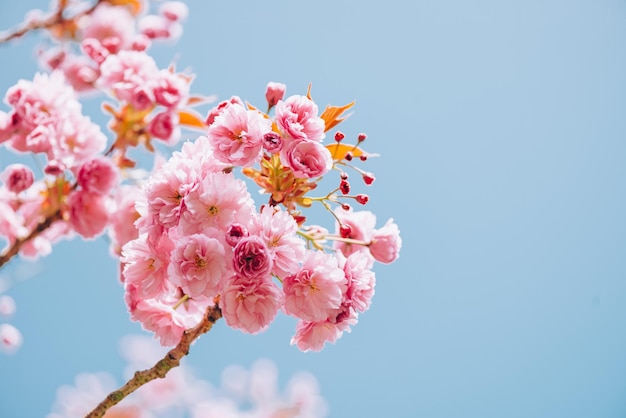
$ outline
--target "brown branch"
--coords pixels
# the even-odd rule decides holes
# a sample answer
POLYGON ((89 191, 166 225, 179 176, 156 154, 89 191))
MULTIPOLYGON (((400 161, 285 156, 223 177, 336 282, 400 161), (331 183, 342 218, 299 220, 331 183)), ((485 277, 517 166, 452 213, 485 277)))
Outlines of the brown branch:
POLYGON ((58 10, 54 13, 50 14, 47 18, 37 21, 30 22, 6 34, 4 32, 0 32, 0 44, 19 38, 31 31, 45 29, 50 29, 57 25, 61 25, 92 13, 100 3, 106 2, 108 0, 97 0, 91 7, 79 12, 74 17, 66 18, 63 16, 67 1, 60 1, 58 10))
POLYGON ((134 375, 128 382, 118 389, 112 392, 92 411, 84 418, 92 418, 103 417, 107 411, 143 385, 158 378, 164 378, 171 369, 178 366, 182 358, 188 354, 191 344, 201 335, 209 331, 217 320, 223 316, 218 305, 208 307, 203 320, 195 327, 185 331, 177 346, 169 351, 166 355, 151 368, 143 371, 137 371, 134 375))
POLYGON ((14 256, 18 254, 24 244, 28 242, 50 227, 55 221, 62 219, 62 215, 61 210, 57 210, 57 211, 47 217, 36 226, 26 237, 18 239, 11 246, 5 253, 0 255, 0 268, 10 260, 14 256))

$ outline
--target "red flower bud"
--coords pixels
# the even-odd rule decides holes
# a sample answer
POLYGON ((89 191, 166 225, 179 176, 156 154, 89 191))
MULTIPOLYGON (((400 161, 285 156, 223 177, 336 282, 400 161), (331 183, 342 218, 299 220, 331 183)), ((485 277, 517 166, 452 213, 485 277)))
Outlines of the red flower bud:
POLYGON ((345 195, 349 193, 350 191, 350 185, 348 181, 346 180, 342 180, 340 184, 340 189, 341 193, 345 195))
POLYGON ((345 224, 344 224, 340 226, 340 234, 342 238, 349 238, 350 234, 352 233, 352 229, 349 225, 345 224))
POLYGON ((363 205, 364 205, 368 202, 369 198, 369 196, 365 194, 358 194, 356 197, 357 202, 363 205))
POLYGON ((357 138, 358 140, 358 142, 360 142, 364 141, 367 137, 367 135, 363 133, 359 133, 357 138))
POLYGON ((362 177, 366 185, 371 185, 375 180, 375 178, 373 174, 371 173, 364 173, 362 177))
POLYGON ((338 131, 337 131, 334 136, 335 141, 337 142, 341 142, 345 137, 345 136, 342 132, 338 131))

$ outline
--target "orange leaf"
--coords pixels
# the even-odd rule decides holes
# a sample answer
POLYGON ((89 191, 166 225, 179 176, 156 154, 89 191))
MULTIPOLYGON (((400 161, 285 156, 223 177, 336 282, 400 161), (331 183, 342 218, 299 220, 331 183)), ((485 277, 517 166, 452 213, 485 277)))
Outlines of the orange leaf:
POLYGON ((339 143, 335 143, 333 144, 326 145, 326 147, 330 152, 334 160, 342 160, 345 156, 347 152, 351 152, 354 157, 359 157, 364 154, 364 151, 354 145, 339 143))
POLYGON ((114 6, 127 6, 130 10, 133 15, 138 16, 142 9, 142 1, 140 0, 104 0, 114 6))
POLYGON ((321 117, 325 122, 325 132, 331 129, 351 115, 349 114, 344 116, 343 113, 354 105, 354 100, 346 105, 342 106, 327 106, 324 111, 321 115, 321 117))
POLYGON ((194 112, 183 110, 178 111, 179 119, 180 124, 190 127, 205 130, 206 126, 200 115, 194 112))

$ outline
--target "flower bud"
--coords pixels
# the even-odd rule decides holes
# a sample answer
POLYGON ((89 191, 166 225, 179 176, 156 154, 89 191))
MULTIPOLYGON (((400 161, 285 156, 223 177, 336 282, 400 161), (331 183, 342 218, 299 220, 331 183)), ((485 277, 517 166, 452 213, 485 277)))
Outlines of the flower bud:
POLYGON ((2 179, 10 192, 19 193, 29 188, 34 183, 34 176, 32 170, 24 165, 20 164, 12 164, 7 167, 2 174, 2 179))
POLYGON ((265 95, 269 109, 276 105, 278 101, 282 100, 285 94, 286 90, 286 85, 282 83, 273 82, 269 82, 267 86, 265 95))

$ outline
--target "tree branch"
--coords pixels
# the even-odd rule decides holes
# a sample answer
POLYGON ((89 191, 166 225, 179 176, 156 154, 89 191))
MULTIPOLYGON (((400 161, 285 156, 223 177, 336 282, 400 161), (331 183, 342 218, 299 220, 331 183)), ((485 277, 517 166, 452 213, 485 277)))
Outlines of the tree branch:
POLYGON ((103 417, 107 410, 111 408, 143 385, 158 378, 164 378, 171 369, 178 366, 182 358, 188 354, 191 344, 201 335, 208 332, 216 321, 223 316, 218 305, 208 307, 203 320, 195 327, 185 331, 177 346, 169 351, 166 355, 151 368, 143 371, 137 371, 134 375, 128 382, 118 389, 112 392, 92 411, 84 418, 96 418, 103 417))
POLYGON ((50 227, 55 221, 62 219, 62 215, 61 210, 57 210, 57 211, 47 217, 42 221, 31 231, 29 235, 23 238, 16 240, 13 244, 4 254, 0 255, 0 268, 10 260, 14 256, 18 254, 22 246, 50 227))

